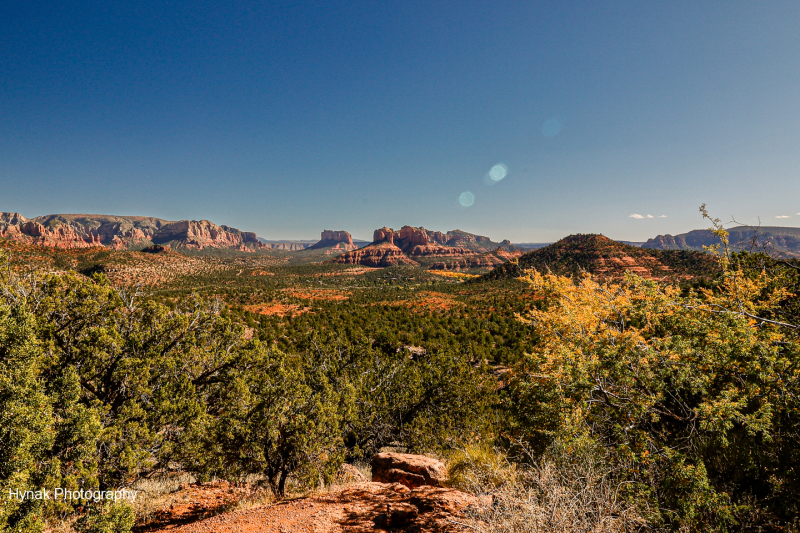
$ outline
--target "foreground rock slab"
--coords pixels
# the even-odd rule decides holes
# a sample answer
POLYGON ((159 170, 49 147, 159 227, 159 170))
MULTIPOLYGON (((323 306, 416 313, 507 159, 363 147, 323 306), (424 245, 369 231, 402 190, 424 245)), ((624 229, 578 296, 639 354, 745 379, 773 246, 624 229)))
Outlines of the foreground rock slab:
POLYGON ((437 487, 441 486, 447 477, 447 470, 441 461, 420 455, 396 453, 379 453, 374 456, 371 462, 372 474, 372 480, 376 482, 393 483, 400 483, 410 488, 418 487, 426 485, 437 487))
POLYGON ((322 495, 222 514, 189 524, 155 530, 160 533, 252 533, 256 532, 283 533, 338 533, 347 532, 356 533, 382 531, 426 533, 460 533, 468 530, 457 523, 460 515, 467 507, 478 504, 474 496, 452 489, 427 486, 411 489, 399 484, 364 482, 341 487, 322 495))

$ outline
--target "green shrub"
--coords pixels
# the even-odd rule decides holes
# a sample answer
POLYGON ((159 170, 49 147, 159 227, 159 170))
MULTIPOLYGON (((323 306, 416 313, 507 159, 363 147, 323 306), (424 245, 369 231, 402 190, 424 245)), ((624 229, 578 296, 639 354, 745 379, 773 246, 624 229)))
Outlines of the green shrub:
POLYGON ((46 482, 52 479, 53 459, 50 452, 54 441, 54 424, 52 403, 45 391, 39 375, 43 360, 43 354, 35 334, 35 320, 25 305, 7 305, 0 301, 0 530, 7 528, 21 529, 27 531, 38 531, 41 527, 44 503, 40 500, 11 498, 9 492, 37 491, 45 487, 46 482))
POLYGON ((102 505, 94 505, 90 507, 88 512, 74 523, 73 528, 79 533, 129 533, 134 525, 135 521, 135 514, 133 509, 129 504, 123 503, 106 503, 102 505))
POLYGON ((201 455, 202 469, 228 476, 263 474, 276 497, 283 498, 286 493, 286 482, 291 474, 311 484, 330 480, 344 459, 342 425, 352 409, 352 394, 349 386, 335 387, 327 367, 314 360, 285 354, 278 350, 269 350, 256 343, 250 354, 251 363, 246 370, 222 386, 215 417, 210 421, 200 442, 207 451, 201 455))
POLYGON ((492 427, 496 414, 496 382, 485 366, 472 361, 470 356, 453 350, 439 350, 412 355, 404 351, 388 353, 365 346, 350 348, 347 372, 357 394, 354 416, 348 420, 345 436, 350 454, 355 458, 369 458, 382 447, 391 445, 404 447, 413 452, 431 451, 441 453, 460 448, 471 442, 493 440, 497 426, 492 427))
POLYGON ((587 277, 577 284, 569 279, 533 273, 528 281, 541 292, 544 306, 525 315, 542 341, 517 368, 511 391, 520 436, 540 451, 557 439, 578 441, 586 438, 606 448, 619 466, 627 469, 625 493, 650 508, 652 524, 673 529, 687 528, 696 531, 719 531, 736 527, 760 512, 763 523, 788 523, 798 514, 800 498, 800 348, 790 328, 759 318, 787 296, 782 290, 770 291, 767 276, 746 276, 740 270, 728 269, 714 289, 681 294, 680 289, 629 275, 622 283, 599 283, 587 277))

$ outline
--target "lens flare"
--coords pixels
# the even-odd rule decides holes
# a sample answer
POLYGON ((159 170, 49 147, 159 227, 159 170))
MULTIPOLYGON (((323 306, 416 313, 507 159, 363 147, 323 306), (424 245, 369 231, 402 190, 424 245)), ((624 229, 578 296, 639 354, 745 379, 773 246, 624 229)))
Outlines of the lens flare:
POLYGON ((542 133, 547 137, 551 138, 556 136, 562 129, 562 125, 559 120, 553 118, 545 121, 542 125, 542 133))
POLYGON ((460 193, 459 200, 460 204, 465 207, 469 207, 473 205, 475 198, 474 194, 468 191, 460 193))
POLYGON ((501 163, 496 165, 492 167, 489 173, 490 177, 493 181, 497 182, 503 179, 507 176, 508 169, 505 165, 501 163))

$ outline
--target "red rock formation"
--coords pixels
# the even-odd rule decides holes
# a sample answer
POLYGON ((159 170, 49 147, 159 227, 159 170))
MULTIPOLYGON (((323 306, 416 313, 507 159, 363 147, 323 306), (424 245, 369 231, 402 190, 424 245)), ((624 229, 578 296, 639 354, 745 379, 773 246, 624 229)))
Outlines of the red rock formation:
POLYGON ((399 233, 400 246, 404 249, 419 245, 423 246, 432 243, 445 244, 449 241, 447 235, 441 232, 435 231, 429 231, 422 227, 418 228, 409 226, 403 226, 399 233))
POLYGON ((68 214, 48 215, 29 220, 18 213, 0 213, 0 236, 46 246, 62 248, 77 248, 101 246, 119 250, 140 248, 158 240, 161 244, 174 240, 177 247, 195 248, 222 247, 248 251, 264 247, 254 233, 241 231, 225 226, 219 226, 207 221, 190 221, 172 222, 150 217, 123 217, 103 215, 68 214))
MULTIPOLYGON (((455 230, 445 233, 427 230, 423 227, 403 226, 400 231, 396 231, 391 228, 386 227, 376 230, 373 235, 373 242, 388 242, 399 247, 405 252, 417 246, 424 246, 435 244, 450 247, 468 248, 474 252, 485 252, 490 251, 498 245, 486 237, 472 234, 459 230, 455 230)), ((510 241, 504 241, 500 245, 510 248, 510 241)))
POLYGON ((374 267, 383 267, 394 266, 402 264, 413 265, 418 265, 418 263, 404 255, 401 249, 388 242, 380 242, 360 249, 351 251, 328 261, 329 263, 350 264, 359 264, 374 267))
POLYGON ((155 244, 172 243, 174 248, 200 249, 209 248, 229 248, 244 251, 251 251, 255 248, 265 247, 257 239, 254 233, 244 232, 225 226, 219 226, 207 220, 195 221, 184 220, 165 225, 151 238, 155 244))
POLYGON ((22 224, 28 220, 27 218, 23 216, 19 213, 13 212, 0 212, 0 225, 18 225, 22 224))
POLYGON ((396 453, 379 453, 372 458, 371 465, 373 482, 400 483, 410 488, 427 485, 436 487, 441 486, 447 478, 447 470, 441 461, 420 455, 396 453))
POLYGON ((10 238, 38 245, 67 249, 74 248, 87 248, 101 245, 98 239, 91 235, 81 235, 72 226, 63 224, 50 228, 32 220, 27 219, 15 213, 11 214, 2 214, 11 216, 2 216, 3 222, 0 222, 0 237, 10 238), (6 219, 9 223, 4 223, 6 219))
POLYGON ((387 242, 394 245, 394 239, 397 234, 393 229, 387 227, 383 227, 383 228, 375 230, 373 234, 373 243, 387 242))
POLYGON ((477 255, 477 252, 465 248, 441 246, 442 245, 416 245, 412 247, 404 249, 405 253, 411 257, 439 257, 468 256, 477 255))
POLYGON ((446 244, 448 240, 447 235, 441 232, 427 230, 421 226, 420 228, 405 225, 399 232, 386 227, 376 230, 373 235, 373 242, 388 242, 396 245, 405 251, 409 248, 416 246, 424 246, 430 243, 446 244))
POLYGON ((322 230, 320 241, 308 248, 311 249, 316 249, 333 247, 347 251, 356 249, 351 236, 347 231, 322 230))
POLYGON ((386 227, 375 230, 373 236, 373 242, 369 247, 363 248, 364 252, 346 254, 331 262, 356 263, 369 266, 386 266, 378 263, 405 264, 428 264, 430 259, 441 258, 445 260, 436 262, 430 268, 445 269, 490 268, 521 254, 507 241, 495 244, 487 237, 479 236, 456 230, 445 233, 427 230, 422 227, 403 226, 399 231, 386 227), (410 262, 402 261, 397 250, 410 262), (375 257, 381 257, 379 262, 375 257))
POLYGON ((455 253, 450 257, 442 255, 436 257, 444 257, 445 260, 436 262, 430 265, 429 269, 434 270, 456 270, 493 268, 522 255, 522 252, 518 251, 508 252, 499 247, 495 251, 486 253, 476 253, 472 252, 459 255, 455 253))

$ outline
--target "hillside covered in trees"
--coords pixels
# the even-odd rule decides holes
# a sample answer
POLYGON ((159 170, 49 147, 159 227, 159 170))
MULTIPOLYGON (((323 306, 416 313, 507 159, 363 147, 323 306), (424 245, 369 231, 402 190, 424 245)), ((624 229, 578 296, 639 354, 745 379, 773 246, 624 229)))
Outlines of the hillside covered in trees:
POLYGON ((666 250, 645 249, 614 241, 602 235, 590 234, 580 234, 567 237, 551 245, 524 254, 516 260, 508 262, 496 268, 483 277, 486 279, 518 278, 526 269, 534 269, 540 272, 549 272, 566 276, 574 276, 585 272, 603 279, 618 279, 624 276, 626 272, 632 272, 649 279, 665 279, 673 281, 690 280, 695 278, 713 276, 719 272, 719 267, 713 256, 702 251, 666 250))

